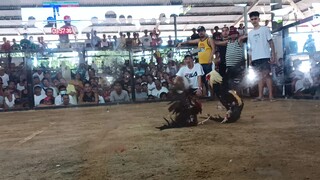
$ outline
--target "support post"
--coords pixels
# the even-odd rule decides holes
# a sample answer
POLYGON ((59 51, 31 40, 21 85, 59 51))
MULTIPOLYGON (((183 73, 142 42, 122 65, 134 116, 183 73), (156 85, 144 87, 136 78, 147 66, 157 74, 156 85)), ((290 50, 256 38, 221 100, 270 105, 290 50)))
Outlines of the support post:
POLYGON ((174 28, 175 38, 174 45, 176 46, 178 41, 177 36, 177 15, 174 15, 174 28))

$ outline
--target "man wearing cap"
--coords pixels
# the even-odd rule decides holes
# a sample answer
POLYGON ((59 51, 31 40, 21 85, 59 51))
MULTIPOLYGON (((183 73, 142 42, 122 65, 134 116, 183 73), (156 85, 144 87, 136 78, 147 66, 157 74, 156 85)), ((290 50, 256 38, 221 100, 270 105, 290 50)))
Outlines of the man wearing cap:
POLYGON ((193 33, 190 38, 191 38, 191 40, 199 39, 200 38, 198 34, 196 32, 196 28, 192 28, 193 33))
MULTIPOLYGON (((59 35, 60 47, 63 48, 68 48, 70 46, 69 43, 70 42, 69 38, 69 34, 61 34, 59 35)), ((64 17, 64 21, 65 25, 60 28, 64 28, 66 29, 71 28, 74 34, 76 34, 77 30, 75 26, 71 25, 71 17, 67 15, 65 16, 64 17)))
POLYGON ((198 63, 194 63, 192 56, 188 55, 187 54, 184 58, 184 61, 186 65, 180 68, 176 75, 177 75, 176 82, 182 81, 183 83, 183 77, 185 77, 189 82, 191 88, 193 89, 197 96, 201 96, 202 94, 202 82, 201 78, 204 74, 204 72, 201 65, 198 63))
MULTIPOLYGON (((229 35, 230 40, 219 41, 215 41, 215 44, 219 46, 226 46, 226 67, 223 78, 224 78, 224 82, 229 84, 230 85, 233 80, 233 79, 238 77, 241 69, 241 66, 244 65, 243 56, 243 51, 242 44, 246 36, 243 36, 239 37, 239 32, 235 29, 237 28, 230 28, 229 35)), ((234 87, 229 87, 232 88, 234 87)))
POLYGON ((214 29, 211 29, 212 37, 214 40, 221 40, 222 39, 221 34, 219 31, 219 27, 217 26, 215 26, 214 29))
MULTIPOLYGON (((214 40, 208 37, 207 33, 206 35, 206 30, 203 26, 199 26, 197 30, 198 33, 200 38, 199 39, 191 40, 184 42, 178 44, 177 47, 179 47, 184 44, 194 44, 198 43, 198 49, 201 51, 198 53, 199 63, 200 63, 202 67, 204 72, 204 76, 202 76, 202 82, 206 82, 205 76, 212 71, 213 56, 215 52, 215 47, 214 40)), ((206 88, 204 92, 208 93, 208 87, 207 83, 205 83, 205 86, 206 88)))

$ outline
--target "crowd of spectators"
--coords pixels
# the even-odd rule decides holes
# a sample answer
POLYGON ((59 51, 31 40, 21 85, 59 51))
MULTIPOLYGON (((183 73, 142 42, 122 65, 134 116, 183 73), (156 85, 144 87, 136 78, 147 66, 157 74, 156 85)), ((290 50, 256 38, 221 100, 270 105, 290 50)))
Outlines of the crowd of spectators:
POLYGON ((135 64, 132 72, 127 62, 120 66, 119 69, 121 76, 112 78, 111 82, 106 76, 112 77, 114 75, 107 72, 110 67, 98 66, 93 62, 89 65, 86 63, 80 64, 78 68, 71 72, 71 76, 62 73, 61 69, 52 70, 42 66, 35 69, 32 75, 32 82, 27 82, 26 74, 22 71, 17 74, 11 74, 2 67, 0 69, 0 108, 10 109, 30 107, 30 94, 33 94, 34 104, 35 107, 42 107, 63 106, 87 104, 98 104, 124 102, 132 102, 133 88, 136 101, 159 100, 164 100, 169 98, 173 80, 178 69, 178 65, 175 61, 171 60, 168 64, 156 65, 153 61, 148 64, 143 61, 135 64), (134 73, 134 79, 131 77, 134 73), (32 89, 30 93, 30 85, 32 89), (101 73, 98 74, 98 69, 101 73))
MULTIPOLYGON (((132 101, 134 95, 136 101, 159 100, 165 100, 171 97, 171 92, 175 76, 180 67, 184 65, 183 62, 175 62, 171 54, 166 65, 161 60, 161 54, 159 57, 156 52, 154 56, 156 60, 149 63, 143 61, 135 63, 131 69, 127 60, 120 68, 121 77, 116 77, 108 72, 109 67, 102 65, 97 66, 94 62, 79 64, 78 68, 74 70, 67 75, 60 69, 48 69, 43 66, 36 68, 32 77, 32 82, 27 81, 26 71, 18 71, 13 73, 12 69, 0 66, 0 108, 10 109, 15 108, 30 107, 30 94, 33 95, 34 102, 33 103, 35 107, 42 107, 63 106, 87 104, 99 104, 132 101), (113 77, 111 82, 106 76, 113 77)), ((88 34, 85 43, 87 47, 98 47, 104 49, 125 48, 137 46, 150 47, 161 46, 162 42, 159 30, 155 29, 152 32, 144 31, 144 35, 140 38, 138 33, 133 33, 133 39, 130 32, 125 34, 121 32, 119 37, 102 34, 103 38, 101 40, 95 31, 88 34)), ((43 37, 39 37, 37 43, 33 42, 32 36, 28 37, 25 35, 18 45, 14 39, 12 44, 4 37, 1 51, 20 50, 31 48, 37 49, 46 48, 46 44, 43 39, 43 37)), ((292 88, 295 93, 303 92, 304 88, 297 86, 303 82, 306 86, 304 76, 302 80, 297 68, 292 74, 292 88)), ((220 28, 216 27, 211 31, 213 40, 223 39, 224 34, 219 32, 220 28)), ((315 85, 319 85, 319 72, 312 71, 312 79, 315 85)), ((190 39, 199 38, 194 29, 190 39)), ((320 63, 312 63, 312 69, 317 69, 320 63)), ((168 45, 174 45, 173 40, 169 36, 168 45)), ((244 27, 240 26, 237 31, 243 31, 244 27)), ((226 27, 221 28, 226 30, 226 27)))

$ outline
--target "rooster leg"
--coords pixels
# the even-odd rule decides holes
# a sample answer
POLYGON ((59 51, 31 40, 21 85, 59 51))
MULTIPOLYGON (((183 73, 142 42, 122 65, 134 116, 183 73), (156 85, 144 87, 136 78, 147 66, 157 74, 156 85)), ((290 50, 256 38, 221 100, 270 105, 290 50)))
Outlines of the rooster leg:
POLYGON ((221 124, 225 123, 229 120, 230 116, 230 114, 233 112, 230 110, 228 110, 225 117, 221 123, 221 124))
POLYGON ((204 124, 205 122, 213 118, 210 114, 207 114, 208 117, 204 120, 198 123, 198 125, 204 124))

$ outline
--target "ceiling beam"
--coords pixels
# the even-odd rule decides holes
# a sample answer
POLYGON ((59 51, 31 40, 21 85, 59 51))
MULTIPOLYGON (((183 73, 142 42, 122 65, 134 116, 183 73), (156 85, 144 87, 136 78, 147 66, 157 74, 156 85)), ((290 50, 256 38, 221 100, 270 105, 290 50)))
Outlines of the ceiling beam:
MULTIPOLYGON (((251 10, 251 9, 255 7, 259 4, 260 0, 255 0, 252 5, 248 8, 247 12, 249 13, 251 10)), ((244 20, 244 15, 242 15, 234 24, 235 27, 239 26, 240 22, 244 20)), ((247 17, 247 14, 246 15, 247 17)))
MULTIPOLYGON (((299 15, 301 19, 305 19, 306 17, 302 11, 300 9, 296 3, 292 0, 287 0, 297 13, 298 15, 298 17, 299 15)), ((314 28, 313 25, 309 22, 307 23, 309 27, 309 29, 310 27, 313 32, 314 28)))

